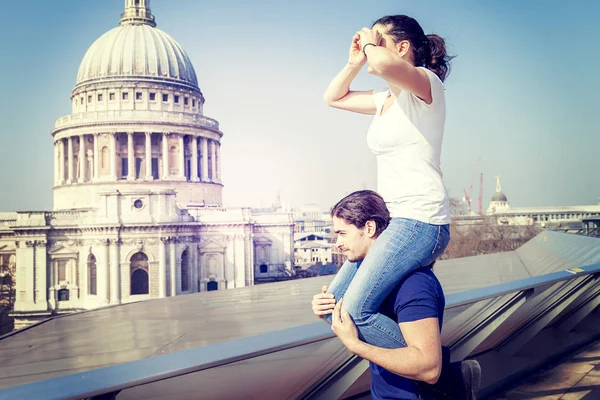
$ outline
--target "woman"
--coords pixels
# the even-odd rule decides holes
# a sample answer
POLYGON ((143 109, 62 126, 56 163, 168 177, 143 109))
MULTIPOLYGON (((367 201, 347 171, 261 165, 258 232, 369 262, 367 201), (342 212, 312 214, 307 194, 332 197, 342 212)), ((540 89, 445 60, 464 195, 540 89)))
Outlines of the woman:
POLYGON ((374 116, 367 135, 367 144, 377 158, 377 190, 384 198, 392 218, 388 227, 376 240, 362 262, 346 261, 336 276, 323 300, 324 310, 327 302, 344 298, 343 307, 352 317, 363 339, 373 345, 389 348, 406 346, 397 322, 377 312, 379 307, 403 277, 417 268, 429 266, 444 252, 449 240, 450 206, 440 167, 440 157, 445 118, 445 105, 443 81, 449 71, 450 58, 446 53, 444 40, 436 35, 425 35, 417 20, 403 15, 383 17, 374 23, 371 29, 365 28, 355 34, 352 40, 348 63, 330 84, 324 96, 325 102, 333 107, 374 116), (349 86, 366 62, 368 72, 382 78, 387 85, 387 89, 368 91, 350 91, 349 86))

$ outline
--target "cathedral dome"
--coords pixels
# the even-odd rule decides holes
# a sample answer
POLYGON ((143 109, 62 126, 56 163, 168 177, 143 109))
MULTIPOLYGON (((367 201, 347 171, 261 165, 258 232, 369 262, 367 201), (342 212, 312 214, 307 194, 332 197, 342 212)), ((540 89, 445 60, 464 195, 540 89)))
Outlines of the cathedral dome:
POLYGON ((84 56, 79 68, 76 87, 83 85, 100 81, 131 78, 135 79, 146 78, 151 80, 182 84, 199 90, 197 79, 193 66, 188 56, 183 49, 170 35, 155 27, 154 18, 150 12, 148 0, 139 5, 139 2, 128 1, 124 12, 121 17, 121 24, 104 34, 93 43, 84 56))
POLYGON ((507 202, 507 198, 504 193, 500 191, 501 192, 496 192, 492 198, 492 201, 499 202, 507 202))

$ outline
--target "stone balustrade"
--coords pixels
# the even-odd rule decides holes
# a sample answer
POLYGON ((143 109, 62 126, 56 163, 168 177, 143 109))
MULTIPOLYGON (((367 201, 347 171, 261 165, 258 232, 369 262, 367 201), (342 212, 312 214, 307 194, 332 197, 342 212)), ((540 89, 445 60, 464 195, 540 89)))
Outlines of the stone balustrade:
POLYGON ((181 123, 195 125, 199 127, 218 131, 219 127, 218 121, 201 115, 189 113, 164 111, 142 110, 107 110, 105 111, 97 111, 73 114, 67 115, 57 119, 55 122, 55 129, 61 129, 85 123, 118 122, 158 122, 181 123))

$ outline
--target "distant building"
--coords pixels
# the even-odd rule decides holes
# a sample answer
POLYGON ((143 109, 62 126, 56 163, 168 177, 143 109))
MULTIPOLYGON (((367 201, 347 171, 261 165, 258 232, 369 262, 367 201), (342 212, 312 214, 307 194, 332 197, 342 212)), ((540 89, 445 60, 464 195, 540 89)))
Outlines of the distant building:
POLYGON ((314 204, 306 204, 301 206, 296 210, 294 212, 294 229, 295 233, 316 233, 321 232, 326 233, 330 233, 332 228, 332 220, 329 213, 322 213, 318 205, 314 204))
POLYGON ((251 212, 250 208, 224 208, 222 204, 221 158, 220 153, 222 133, 216 120, 203 116, 204 96, 200 90, 194 68, 183 48, 168 34, 157 28, 147 0, 127 0, 119 25, 105 33, 91 45, 82 60, 71 96, 71 113, 58 119, 52 132, 54 157, 53 211, 0 212, 0 277, 5 287, 15 270, 16 298, 14 305, 15 329, 56 314, 149 299, 253 285, 256 280, 291 275, 293 259, 293 221, 291 212, 251 212))
POLYGON ((294 251, 295 265, 305 269, 311 265, 318 264, 328 264, 332 262, 332 248, 333 248, 330 235, 317 233, 309 233, 305 234, 296 234, 294 240, 294 251))
MULTIPOLYGON (((515 208, 511 207, 506 196, 501 189, 499 176, 497 178, 496 191, 493 196, 488 208, 486 216, 493 217, 498 224, 505 225, 526 225, 537 224, 542 227, 581 227, 583 219, 600 216, 600 203, 596 205, 572 206, 532 207, 521 207, 515 208)), ((454 219, 466 222, 472 218, 459 217, 454 219)))
POLYGON ((504 212, 510 208, 507 197, 502 191, 500 182, 500 178, 498 175, 496 178, 496 191, 493 196, 490 202, 487 210, 487 214, 495 214, 504 212))

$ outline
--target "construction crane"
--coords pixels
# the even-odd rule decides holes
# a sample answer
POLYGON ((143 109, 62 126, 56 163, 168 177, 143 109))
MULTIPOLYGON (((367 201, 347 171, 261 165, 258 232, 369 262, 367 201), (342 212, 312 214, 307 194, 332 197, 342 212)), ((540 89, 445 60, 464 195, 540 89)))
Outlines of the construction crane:
MULTIPOLYGON (((476 166, 474 171, 471 183, 469 187, 469 191, 465 190, 464 188, 465 198, 466 203, 467 201, 468 211, 468 215, 473 215, 473 213, 471 203, 472 202, 471 197, 472 190, 481 159, 481 155, 477 160, 476 166)), ((482 215, 482 208, 481 204, 482 190, 481 191, 482 186, 480 182, 479 211, 479 215, 482 215)), ((480 179, 482 180, 482 173, 480 179)))
POLYGON ((480 184, 479 191, 478 208, 478 212, 479 216, 483 216, 482 204, 483 186, 483 174, 481 171, 480 176, 480 184))

